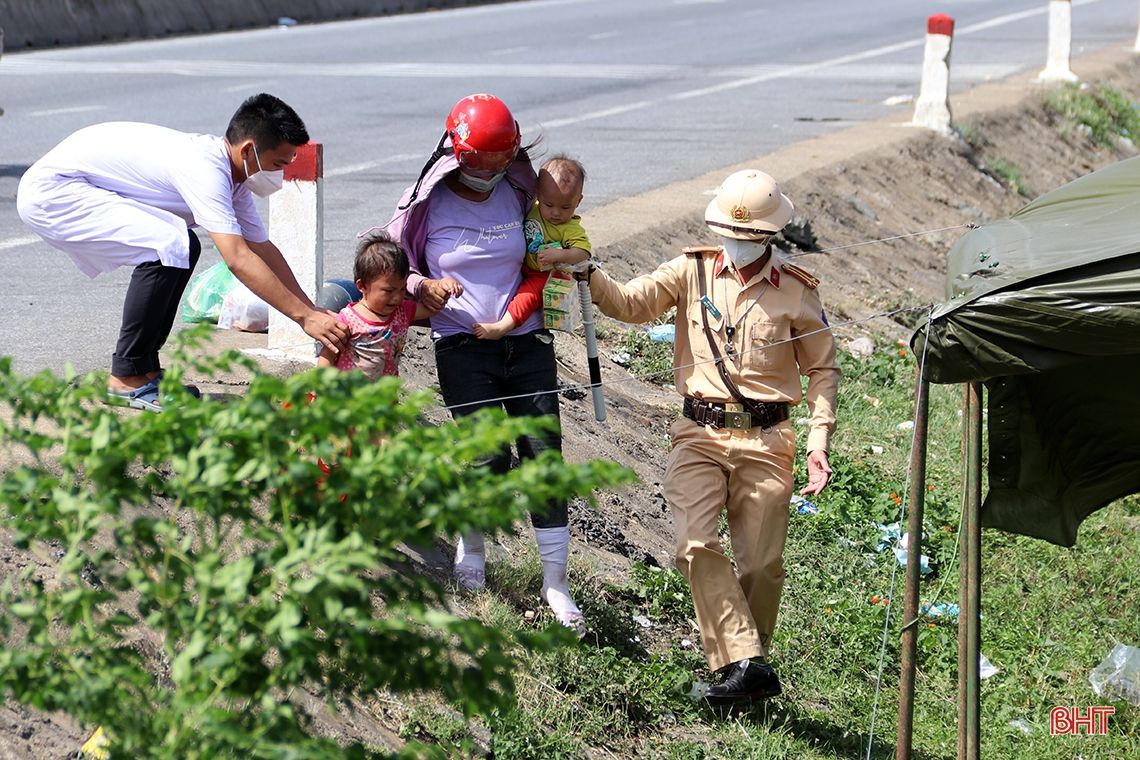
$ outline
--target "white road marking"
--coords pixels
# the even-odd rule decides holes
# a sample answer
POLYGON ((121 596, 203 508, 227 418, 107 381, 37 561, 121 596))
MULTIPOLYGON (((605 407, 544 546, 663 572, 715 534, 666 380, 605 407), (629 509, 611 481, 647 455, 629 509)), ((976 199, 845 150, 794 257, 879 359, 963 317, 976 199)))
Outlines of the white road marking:
MULTIPOLYGON (((925 45, 925 37, 915 39, 874 48, 813 63, 776 69, 706 87, 679 92, 666 96, 666 100, 683 101, 707 95, 741 88, 776 79, 806 77, 824 70, 925 45)), ((590 112, 563 119, 543 122, 543 126, 549 129, 625 113, 649 106, 659 101, 645 100, 619 107, 590 112)), ((1005 15, 969 26, 956 33, 967 34, 1047 12, 1049 8, 1043 6, 1026 11, 1005 15)), ((1083 0, 1083 4, 1091 4, 1101 0, 1083 0)))
MULTIPOLYGON (((434 63, 427 62, 324 64, 307 62, 292 72, 292 76, 388 78, 444 78, 463 79, 493 77, 559 79, 613 79, 636 80, 649 78, 680 77, 687 71, 685 67, 668 64, 598 64, 434 63)), ((275 62, 168 60, 117 62, 51 60, 43 57, 13 57, 4 61, 5 75, 114 74, 145 75, 177 75, 195 77, 254 77, 277 76, 281 74, 282 64, 275 62)))
POLYGON ((36 117, 40 117, 87 112, 101 110, 106 107, 102 105, 92 105, 88 106, 77 106, 60 108, 43 110, 29 112, 28 116, 36 117))
POLYGON ((32 235, 23 237, 11 238, 0 242, 0 250, 7 250, 32 244, 40 241, 42 239, 37 236, 32 235))
POLYGON ((653 101, 638 101, 627 105, 590 112, 567 118, 550 120, 541 122, 541 126, 545 128, 553 128, 595 119, 618 115, 643 108, 652 105, 653 101))
POLYGON ((253 93, 264 90, 266 87, 266 82, 257 82, 255 83, 249 83, 221 88, 221 91, 226 93, 237 92, 248 92, 253 93))
MULTIPOLYGON (((459 78, 628 79, 683 79, 693 69, 663 64, 624 65, 618 64, 477 64, 459 63, 441 64, 423 63, 319 64, 305 63, 294 75, 340 77, 459 78)), ((275 62, 203 61, 155 61, 123 62, 61 61, 39 56, 5 59, 5 71, 8 76, 69 73, 82 74, 174 74, 189 76, 219 77, 280 75, 280 64, 275 62)), ((663 98, 670 101, 683 101, 751 86, 772 80, 821 76, 843 77, 839 69, 857 62, 923 46, 924 36, 811 63, 785 67, 759 68, 755 73, 712 85, 676 92, 663 98)), ((657 98, 542 122, 549 129, 628 113, 662 102, 657 98)), ((1046 3, 1037 7, 988 19, 956 30, 958 36, 974 33, 1049 12, 1046 3)), ((586 3, 592 0, 548 0, 531 6, 586 3)), ((1074 0, 1073 6, 1091 5, 1102 0, 1074 0)), ((701 74, 710 77, 725 76, 725 70, 701 74)), ((333 170, 328 176, 353 172, 333 170)), ((1001 74, 986 74, 983 79, 1001 74)))
POLYGON ((533 48, 529 46, 518 46, 514 47, 506 48, 495 50, 490 52, 490 55, 498 56, 515 55, 529 51, 533 48))
POLYGON ((324 178, 346 175, 368 171, 379 167, 386 164, 395 163, 417 159, 424 159, 425 157, 420 154, 396 154, 385 158, 376 160, 343 166, 325 171, 324 178))

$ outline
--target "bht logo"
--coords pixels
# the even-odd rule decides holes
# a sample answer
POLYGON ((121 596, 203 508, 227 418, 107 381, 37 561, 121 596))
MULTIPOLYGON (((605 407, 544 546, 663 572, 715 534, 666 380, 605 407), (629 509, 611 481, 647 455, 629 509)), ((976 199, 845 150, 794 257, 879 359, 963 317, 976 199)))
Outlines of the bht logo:
POLYGON ((1069 735, 1078 734, 1084 731, 1087 735, 1108 734, 1108 718, 1115 713, 1115 706, 1098 706, 1085 708, 1057 706, 1050 711, 1050 735, 1069 735))

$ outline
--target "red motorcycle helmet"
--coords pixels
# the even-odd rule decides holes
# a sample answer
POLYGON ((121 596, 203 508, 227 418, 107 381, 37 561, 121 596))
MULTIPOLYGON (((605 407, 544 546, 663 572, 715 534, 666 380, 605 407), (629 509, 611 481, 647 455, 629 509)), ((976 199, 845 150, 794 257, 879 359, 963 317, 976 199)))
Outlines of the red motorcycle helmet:
POLYGON ((497 97, 483 92, 463 97, 453 108, 447 118, 445 126, 456 158, 465 173, 475 177, 490 177, 505 171, 514 159, 521 145, 521 133, 517 122, 506 105, 497 97))

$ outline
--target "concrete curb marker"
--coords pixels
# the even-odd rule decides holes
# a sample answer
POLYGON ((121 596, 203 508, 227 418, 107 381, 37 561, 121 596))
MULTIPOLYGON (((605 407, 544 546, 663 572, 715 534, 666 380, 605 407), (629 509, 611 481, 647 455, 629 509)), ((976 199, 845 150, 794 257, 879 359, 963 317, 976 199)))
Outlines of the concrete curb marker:
MULTIPOLYGON (((310 142, 299 147, 296 157, 285 169, 284 186, 269 198, 270 238, 277 244, 305 293, 314 301, 324 281, 323 260, 323 149, 322 143, 310 142)), ((270 309, 268 347, 270 351, 278 351, 298 360, 312 361, 316 354, 317 344, 306 335, 299 325, 274 309, 270 309)))
POLYGON ((1075 82, 1080 79, 1070 69, 1071 45, 1071 0, 1050 0, 1048 26, 1049 30, 1046 67, 1038 74, 1038 79, 1043 82, 1075 82))
POLYGON ((1133 50, 1140 53, 1140 23, 1138 23, 1138 30, 1136 40, 1134 45, 1133 50))
POLYGON ((926 41, 919 98, 916 102, 912 124, 946 134, 951 134, 951 114, 949 100, 950 60, 955 19, 945 14, 935 14, 928 17, 926 41))

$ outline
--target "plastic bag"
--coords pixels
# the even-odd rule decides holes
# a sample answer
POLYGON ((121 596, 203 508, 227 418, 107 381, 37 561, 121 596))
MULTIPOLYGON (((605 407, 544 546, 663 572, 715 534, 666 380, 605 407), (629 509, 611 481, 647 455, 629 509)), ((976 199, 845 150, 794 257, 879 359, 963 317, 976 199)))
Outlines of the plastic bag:
POLYGON ((570 332, 576 328, 580 321, 581 302, 577 282, 572 275, 557 270, 551 272, 542 293, 542 302, 545 328, 570 332))
POLYGON ((182 311, 182 317, 184 322, 217 322, 225 295, 229 292, 238 281, 223 262, 219 262, 193 277, 189 283, 182 311))
POLYGON ((1089 679, 1094 691, 1098 696, 1110 701, 1123 700, 1134 706, 1140 706, 1140 649, 1122 644, 1117 644, 1111 651, 1089 675, 1089 679))
POLYGON ((224 297, 218 318, 218 327, 222 329, 236 329, 249 332, 264 332, 268 330, 269 322, 268 304, 257 296, 242 283, 236 282, 234 286, 224 297))

